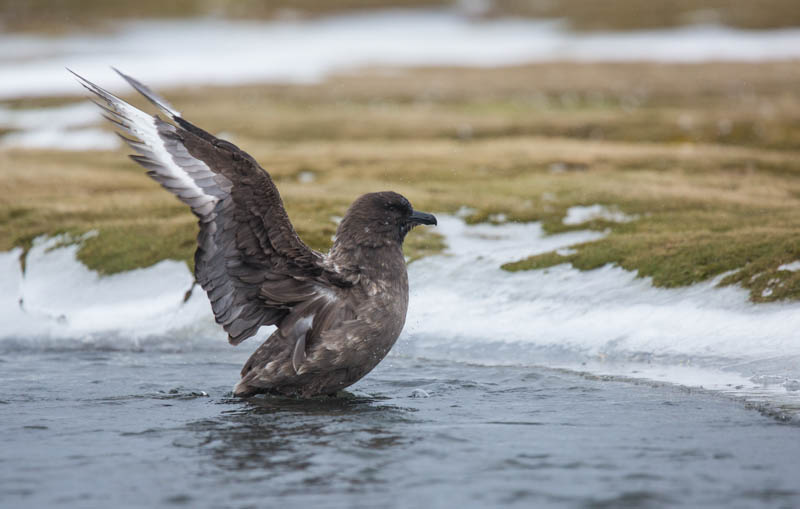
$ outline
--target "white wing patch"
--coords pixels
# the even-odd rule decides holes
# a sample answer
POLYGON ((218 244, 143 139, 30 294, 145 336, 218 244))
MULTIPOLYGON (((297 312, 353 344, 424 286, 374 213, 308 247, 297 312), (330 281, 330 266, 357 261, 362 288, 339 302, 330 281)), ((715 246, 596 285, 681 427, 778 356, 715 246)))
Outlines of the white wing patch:
POLYGON ((178 139, 177 130, 173 125, 140 110, 98 86, 73 73, 82 85, 105 101, 106 105, 97 104, 109 114, 108 119, 137 139, 122 138, 141 156, 131 156, 150 171, 149 175, 189 206, 198 216, 207 221, 213 219, 213 211, 215 206, 226 194, 214 180, 215 175, 204 162, 192 157, 178 139), (202 186, 198 183, 202 180, 207 184, 202 186))
POLYGON ((177 110, 164 98, 139 81, 123 73, 119 70, 113 67, 111 68, 116 72, 132 86, 154 104, 162 111, 173 119, 181 116, 180 112, 177 110))

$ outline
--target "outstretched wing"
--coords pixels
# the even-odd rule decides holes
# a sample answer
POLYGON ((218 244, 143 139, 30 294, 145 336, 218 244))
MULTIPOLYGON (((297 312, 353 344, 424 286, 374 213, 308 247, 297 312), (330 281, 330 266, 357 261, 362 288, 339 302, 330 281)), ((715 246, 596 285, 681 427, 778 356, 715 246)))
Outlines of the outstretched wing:
POLYGON ((171 105, 139 82, 120 73, 133 86, 172 120, 173 124, 143 112, 98 86, 74 73, 80 83, 100 99, 107 118, 129 136, 120 135, 138 154, 130 157, 149 170, 147 174, 187 204, 199 219, 198 249, 195 254, 195 276, 210 298, 216 320, 227 331, 231 344, 237 344, 251 336, 263 325, 278 325, 296 306, 319 297, 320 292, 331 297, 333 287, 351 285, 347 276, 325 267, 323 255, 311 249, 301 241, 290 222, 277 189, 266 171, 261 168, 252 157, 231 143, 217 138, 183 119, 171 105))

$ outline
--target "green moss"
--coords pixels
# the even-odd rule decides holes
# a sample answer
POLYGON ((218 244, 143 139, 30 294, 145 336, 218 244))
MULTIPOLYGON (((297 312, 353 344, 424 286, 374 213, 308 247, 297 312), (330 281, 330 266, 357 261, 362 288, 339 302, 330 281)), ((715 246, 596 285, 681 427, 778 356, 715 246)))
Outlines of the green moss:
POLYGON ((534 256, 521 260, 504 264, 500 267, 504 270, 511 272, 530 270, 544 269, 565 263, 569 261, 568 257, 563 256, 553 251, 534 256))
POLYGON ((185 261, 189 267, 193 269, 193 257, 196 246, 197 225, 182 223, 176 224, 148 222, 143 224, 132 224, 102 227, 96 235, 84 241, 77 258, 89 268, 104 274, 112 274, 138 268, 148 267, 164 259, 171 259, 185 261))
MULTIPOLYGON (((197 225, 193 223, 170 223, 149 222, 142 224, 129 224, 102 227, 96 234, 81 241, 79 237, 72 236, 63 243, 81 242, 81 247, 78 252, 78 259, 89 268, 105 275, 112 274, 134 269, 147 267, 165 259, 184 261, 193 270, 196 246, 197 225)), ((440 252, 446 247, 441 236, 431 231, 420 229, 408 235, 404 248, 405 254, 411 261, 440 252)), ((317 228, 306 231, 301 230, 297 232, 311 248, 326 252, 330 247, 332 237, 335 233, 335 225, 321 225, 317 228)))
MULTIPOLYGON (((540 269, 565 262, 586 271, 611 263, 653 279, 657 286, 675 287, 722 276, 721 284, 738 284, 751 291, 752 300, 800 299, 798 273, 776 270, 780 265, 800 258, 796 232, 800 231, 800 140, 797 136, 800 114, 800 67, 792 63, 754 64, 546 64, 498 69, 417 69, 388 75, 368 72, 335 77, 325 83, 306 86, 251 86, 160 91, 195 122, 212 130, 230 132, 233 141, 251 153, 273 175, 299 236, 314 249, 327 251, 336 228, 336 220, 361 193, 390 189, 403 193, 421 211, 454 213, 464 206, 473 208, 467 222, 539 221, 548 235, 583 229, 608 232, 604 239, 576 246, 574 254, 547 253, 503 266, 507 270, 540 269), (638 218, 623 224, 597 219, 577 226, 562 223, 569 206, 602 204, 638 218), (312 183, 300 177, 311 172, 312 183)), ((67 232, 76 235, 95 230, 99 236, 86 240, 78 255, 85 264, 105 274, 146 266, 168 257, 190 263, 195 248, 196 218, 124 156, 127 151, 77 152, 2 149, 0 157, 0 250, 29 245, 36 236, 67 232)), ((411 261, 445 249, 435 227, 410 232, 404 250, 411 261)))
POLYGON ((627 270, 636 271, 639 277, 651 277, 654 285, 660 287, 677 287, 705 281, 728 272, 732 272, 720 281, 720 285, 738 284, 750 290, 752 300, 758 302, 798 298, 800 294, 800 277, 795 273, 776 270, 780 264, 800 259, 800 240, 793 231, 779 232, 754 231, 723 234, 669 234, 632 236, 614 235, 597 241, 574 246, 576 253, 565 256, 552 252, 541 254, 501 266, 504 270, 511 271, 542 269, 567 262, 581 270, 592 270, 608 264, 615 264, 627 270))

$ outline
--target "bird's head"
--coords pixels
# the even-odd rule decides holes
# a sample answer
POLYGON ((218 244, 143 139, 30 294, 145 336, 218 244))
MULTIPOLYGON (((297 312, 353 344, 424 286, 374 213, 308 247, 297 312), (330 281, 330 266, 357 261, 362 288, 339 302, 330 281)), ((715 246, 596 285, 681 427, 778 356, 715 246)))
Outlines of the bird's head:
POLYGON ((418 225, 437 225, 437 218, 431 214, 414 210, 409 201, 400 194, 389 191, 364 194, 358 198, 350 207, 341 222, 337 231, 337 242, 346 239, 361 246, 378 247, 396 243, 401 245, 408 231, 418 225))

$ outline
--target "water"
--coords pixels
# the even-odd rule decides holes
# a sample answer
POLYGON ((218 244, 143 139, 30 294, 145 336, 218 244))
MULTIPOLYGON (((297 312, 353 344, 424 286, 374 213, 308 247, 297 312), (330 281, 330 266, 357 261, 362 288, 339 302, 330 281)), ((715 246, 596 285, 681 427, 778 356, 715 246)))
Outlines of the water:
MULTIPOLYGON (((678 506, 800 506, 798 426, 800 403, 800 315, 795 304, 751 305, 741 288, 714 289, 713 282, 676 290, 654 289, 648 280, 612 266, 585 273, 565 266, 520 274, 506 274, 497 268, 504 262, 600 238, 601 232, 581 232, 545 237, 538 225, 467 226, 456 218, 442 217, 440 228, 452 252, 414 263, 409 270, 413 292, 406 331, 391 356, 345 397, 304 401, 271 398, 242 401, 229 397, 239 369, 258 341, 228 349, 203 294, 195 289, 184 303, 192 278, 184 265, 168 261, 143 270, 101 279, 75 261, 76 246, 56 247, 60 239, 40 239, 28 254, 23 275, 18 250, 0 256, 0 507, 242 507, 312 504, 323 507, 423 506, 428 507, 554 506, 565 507, 678 506), (779 420, 749 410, 754 405, 779 420)), ((456 12, 424 10, 350 15, 304 22, 235 22, 208 20, 128 23, 108 33, 43 37, 0 34, 0 97, 83 93, 62 68, 67 65, 97 80, 113 64, 153 85, 317 80, 332 72, 369 65, 503 65, 546 60, 637 60, 780 59, 800 56, 800 30, 752 31, 707 26, 640 32, 575 34, 552 22, 521 20, 472 21, 456 12), (217 55, 227 63, 225 74, 204 64, 217 55), (175 39, 196 41, 191 47, 172 44, 175 39)), ((17 111, 0 108, 0 126, 12 129, 0 146, 113 149, 117 141, 94 127, 99 117, 90 104, 17 111)), ((596 206, 568 211, 566 220, 581 223, 596 206)))
MULTIPOLYGON (((737 287, 716 288, 713 281, 678 289, 655 289, 649 280, 614 266, 583 272, 564 264, 546 270, 506 273, 499 265, 533 254, 557 250, 602 237, 604 232, 580 231, 546 236, 539 224, 467 225, 458 217, 440 215, 437 229, 449 247, 448 252, 412 263, 409 268, 411 295, 406 327, 395 350, 404 357, 487 365, 540 365, 607 376, 650 380, 713 391, 743 400, 789 420, 800 422, 800 344, 797 340, 800 318, 796 303, 751 304, 746 291, 737 287)), ((155 266, 102 278, 75 260, 78 245, 63 246, 63 238, 38 239, 26 256, 24 274, 19 261, 20 250, 0 254, 0 351, 16 352, 104 350, 191 352, 226 345, 224 332, 214 322, 206 295, 195 285, 185 264, 166 260, 155 266)), ((251 344, 266 339, 273 328, 264 326, 251 344)))
POLYGON ((38 239, 27 255, 24 274, 15 251, 0 256, 0 507, 246 507, 311 504, 324 507, 424 506, 429 507, 554 506, 561 507, 682 506, 705 507, 797 506, 800 502, 796 471, 800 463, 799 391, 790 383, 800 377, 795 306, 749 304, 742 289, 715 289, 711 283, 675 290, 654 289, 649 282, 612 266, 584 273, 566 266, 518 274, 502 273, 499 264, 525 255, 568 247, 604 234, 584 231, 544 237, 539 224, 469 225, 442 214, 439 228, 451 250, 410 265, 412 296, 406 329, 390 356, 345 396, 304 401, 266 397, 243 402, 229 396, 241 365, 269 329, 237 348, 228 347, 201 291, 183 300, 192 280, 184 264, 166 261, 150 268, 102 278, 75 261, 76 245, 58 247, 60 239, 38 239), (672 321, 681 327, 660 327, 672 321))
POLYGON ((320 507, 515 507, 622 507, 626 506, 791 507, 800 504, 797 470, 800 454, 800 428, 773 420, 722 397, 665 386, 604 381, 548 369, 524 366, 481 366, 392 355, 346 396, 305 401, 271 398, 243 401, 230 398, 230 389, 248 352, 241 347, 176 352, 84 350, 5 353, 0 364, 0 431, 4 439, 0 461, 0 504, 4 507, 259 507, 312 505, 320 507))

